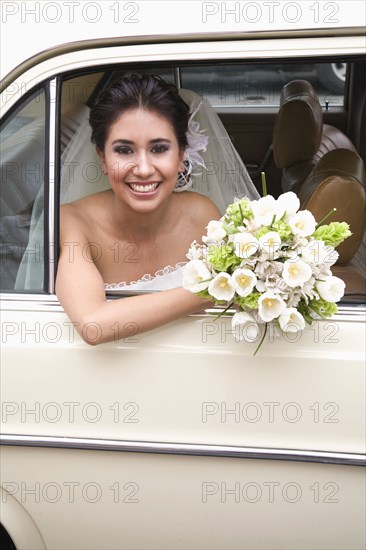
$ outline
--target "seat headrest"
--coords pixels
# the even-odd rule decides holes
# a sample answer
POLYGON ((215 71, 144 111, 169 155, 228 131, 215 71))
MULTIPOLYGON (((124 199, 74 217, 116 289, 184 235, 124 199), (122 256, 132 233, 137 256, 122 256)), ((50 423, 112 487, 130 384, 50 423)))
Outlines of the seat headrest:
POLYGON ((308 81, 304 80, 293 80, 288 83, 282 88, 280 98, 280 107, 285 102, 294 98, 305 96, 309 96, 313 98, 315 102, 319 102, 318 97, 312 85, 308 81))
POLYGON ((325 223, 329 223, 333 221, 347 222, 353 235, 337 248, 339 255, 338 264, 347 264, 354 256, 361 243, 365 229, 366 215, 366 173, 362 159, 353 151, 346 149, 337 149, 329 152, 323 157, 312 171, 302 186, 298 194, 302 208, 310 210, 318 222, 333 208, 337 209, 325 223))
POLYGON ((323 120, 322 111, 317 94, 309 82, 302 80, 294 80, 285 85, 282 90, 280 100, 280 108, 277 115, 274 129, 273 144, 274 159, 277 167, 282 169, 299 162, 310 160, 319 148, 321 141, 323 126, 323 120))

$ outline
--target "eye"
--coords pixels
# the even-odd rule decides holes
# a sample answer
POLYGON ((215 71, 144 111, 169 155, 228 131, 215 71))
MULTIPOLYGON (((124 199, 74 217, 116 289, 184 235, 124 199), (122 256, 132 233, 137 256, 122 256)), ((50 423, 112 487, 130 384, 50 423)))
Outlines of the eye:
POLYGON ((152 148, 152 152, 155 153, 163 153, 169 149, 169 146, 165 144, 157 144, 152 148))
POLYGON ((125 155, 132 154, 133 152, 134 151, 130 148, 132 147, 126 146, 121 145, 116 147, 115 147, 114 151, 118 154, 125 155))

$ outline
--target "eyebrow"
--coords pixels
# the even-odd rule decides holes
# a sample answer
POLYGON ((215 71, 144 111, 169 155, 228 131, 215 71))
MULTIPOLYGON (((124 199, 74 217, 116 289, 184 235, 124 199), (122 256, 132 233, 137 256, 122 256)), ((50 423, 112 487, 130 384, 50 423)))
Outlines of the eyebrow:
MULTIPOLYGON (((125 144, 128 145, 134 145, 134 142, 129 140, 123 139, 117 139, 112 142, 112 145, 119 143, 125 144)), ((157 139, 150 140, 149 143, 151 144, 164 142, 169 143, 171 143, 171 140, 164 138, 155 138, 157 139)))

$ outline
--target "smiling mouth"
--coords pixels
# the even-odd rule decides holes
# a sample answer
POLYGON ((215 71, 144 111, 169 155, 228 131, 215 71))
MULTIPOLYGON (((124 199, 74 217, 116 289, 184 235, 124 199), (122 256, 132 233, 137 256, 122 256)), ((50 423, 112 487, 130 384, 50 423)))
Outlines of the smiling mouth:
POLYGON ((147 193, 155 191, 158 187, 159 186, 159 182, 153 182, 148 184, 136 183, 130 183, 128 184, 131 189, 135 192, 142 193, 147 193))

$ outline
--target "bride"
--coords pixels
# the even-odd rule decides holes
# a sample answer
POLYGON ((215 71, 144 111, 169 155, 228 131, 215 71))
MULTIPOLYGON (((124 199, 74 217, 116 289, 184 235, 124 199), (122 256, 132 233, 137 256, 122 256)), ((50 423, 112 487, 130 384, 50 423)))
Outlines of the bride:
POLYGON ((190 116, 189 107, 175 88, 157 76, 134 76, 116 81, 101 94, 90 113, 90 124, 92 128, 92 141, 101 160, 103 172, 108 178, 110 188, 66 204, 61 207, 61 249, 56 282, 56 292, 61 304, 81 335, 87 343, 96 344, 123 338, 131 333, 131 322, 142 333, 206 307, 207 301, 181 288, 181 268, 186 260, 186 253, 193 240, 200 242, 209 221, 220 218, 220 212, 212 200, 202 194, 185 191, 192 183, 192 166, 204 163, 197 151, 204 149, 207 140, 197 129, 198 124, 193 120, 196 110, 190 116), (105 288, 117 288, 141 290, 157 289, 165 291, 128 297, 121 300, 106 300, 105 288))

